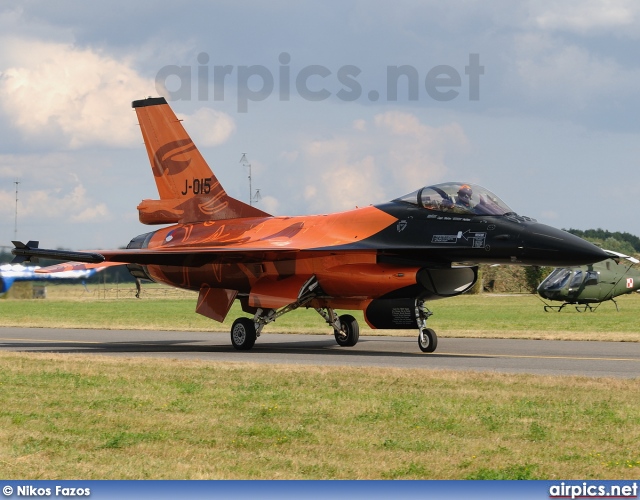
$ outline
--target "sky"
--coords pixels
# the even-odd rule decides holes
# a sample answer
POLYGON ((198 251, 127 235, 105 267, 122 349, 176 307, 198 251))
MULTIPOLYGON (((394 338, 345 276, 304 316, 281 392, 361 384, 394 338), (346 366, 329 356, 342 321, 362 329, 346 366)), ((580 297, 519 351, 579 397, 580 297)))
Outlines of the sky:
POLYGON ((258 208, 275 215, 299 215, 334 212, 389 201, 426 185, 449 181, 477 183, 494 192, 516 212, 557 228, 600 228, 640 235, 638 208, 640 149, 640 3, 631 0, 441 1, 223 1, 50 2, 43 0, 0 4, 0 246, 12 247, 11 240, 39 240, 42 248, 109 249, 126 245, 134 236, 160 228, 139 223, 136 207, 140 201, 158 197, 131 100, 164 94, 229 195, 247 201, 258 190, 258 208))

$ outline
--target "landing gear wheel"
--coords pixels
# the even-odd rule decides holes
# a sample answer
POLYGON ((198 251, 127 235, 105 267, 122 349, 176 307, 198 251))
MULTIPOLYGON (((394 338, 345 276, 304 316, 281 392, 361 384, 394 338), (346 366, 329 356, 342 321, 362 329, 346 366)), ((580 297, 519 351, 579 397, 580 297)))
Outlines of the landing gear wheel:
POLYGON ((434 330, 430 328, 424 328, 419 335, 418 340, 419 347, 422 352, 431 353, 435 351, 437 347, 437 336, 434 330))
POLYGON ((231 329, 231 341, 234 348, 240 350, 249 350, 254 346, 257 337, 255 324, 252 319, 243 317, 235 320, 231 329))
POLYGON ((343 315, 339 317, 341 326, 341 330, 334 330, 335 339, 339 346, 348 347, 355 346, 359 339, 359 326, 356 319, 350 315, 343 315))

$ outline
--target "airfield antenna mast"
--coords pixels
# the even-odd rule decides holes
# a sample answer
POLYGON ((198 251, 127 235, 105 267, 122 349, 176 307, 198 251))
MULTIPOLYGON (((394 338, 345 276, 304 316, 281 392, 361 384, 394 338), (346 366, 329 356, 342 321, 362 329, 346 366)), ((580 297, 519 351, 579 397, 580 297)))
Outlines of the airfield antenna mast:
POLYGON ((14 233, 14 241, 17 241, 18 221, 18 188, 20 181, 16 179, 14 182, 15 186, 15 212, 14 233))
POLYGON ((258 202, 261 198, 260 191, 261 190, 257 189, 254 195, 252 188, 252 175, 251 164, 249 163, 245 153, 242 153, 241 157, 240 162, 243 166, 248 168, 249 192, 249 203, 251 207, 254 201, 258 202))
POLYGON ((260 201, 261 197, 260 189, 256 189, 254 194, 253 197, 253 201, 257 202, 256 203, 260 201))

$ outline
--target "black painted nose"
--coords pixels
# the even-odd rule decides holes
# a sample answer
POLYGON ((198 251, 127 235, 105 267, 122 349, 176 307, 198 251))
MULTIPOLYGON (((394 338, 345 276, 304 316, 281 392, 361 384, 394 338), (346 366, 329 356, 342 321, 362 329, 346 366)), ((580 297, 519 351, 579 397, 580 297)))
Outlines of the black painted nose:
POLYGON ((527 226, 520 235, 522 243, 522 257, 520 261, 524 264, 552 266, 556 267, 565 266, 577 266, 601 261, 609 257, 602 249, 580 238, 565 231, 537 223, 527 226))

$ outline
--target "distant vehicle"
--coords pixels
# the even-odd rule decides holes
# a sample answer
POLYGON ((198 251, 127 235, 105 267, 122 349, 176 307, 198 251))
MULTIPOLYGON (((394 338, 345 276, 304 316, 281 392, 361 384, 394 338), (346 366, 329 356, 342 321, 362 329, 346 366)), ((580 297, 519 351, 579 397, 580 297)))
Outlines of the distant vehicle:
POLYGON ((561 305, 544 305, 544 311, 555 310, 559 312, 567 305, 575 305, 578 311, 595 311, 601 302, 610 300, 618 307, 614 298, 621 295, 631 293, 640 289, 640 270, 633 268, 633 264, 639 264, 639 259, 609 251, 607 252, 616 256, 607 260, 592 264, 578 267, 558 268, 554 269, 540 285, 537 290, 541 297, 555 301, 564 301, 561 305))
POLYGON ((38 273, 37 270, 41 269, 40 266, 26 266, 19 264, 6 264, 0 266, 0 295, 6 294, 15 282, 28 281, 43 282, 74 280, 86 280, 104 268, 104 267, 82 270, 72 270, 50 273, 38 273))
POLYGON ((40 249, 36 240, 24 243, 15 240, 12 252, 18 261, 46 258, 72 261, 48 268, 52 271, 82 269, 124 262, 133 276, 200 292, 195 311, 221 323, 237 298, 244 312, 253 316, 237 318, 231 328, 231 344, 238 350, 251 350, 265 325, 300 307, 315 309, 333 330, 338 346, 355 346, 359 338, 359 324, 351 314, 337 315, 336 309, 361 310, 370 327, 380 329, 417 329, 420 351, 434 352, 438 336, 426 323, 431 313, 425 306, 426 301, 458 295, 470 289, 478 279, 478 263, 554 266, 582 265, 609 258, 603 250, 578 237, 517 214, 494 194, 478 185, 453 182, 425 186, 392 201, 334 214, 298 216, 273 216, 228 195, 163 97, 133 101, 143 136, 160 200, 144 200, 138 205, 139 219, 143 224, 172 224, 132 239, 126 249, 80 252, 40 249))

